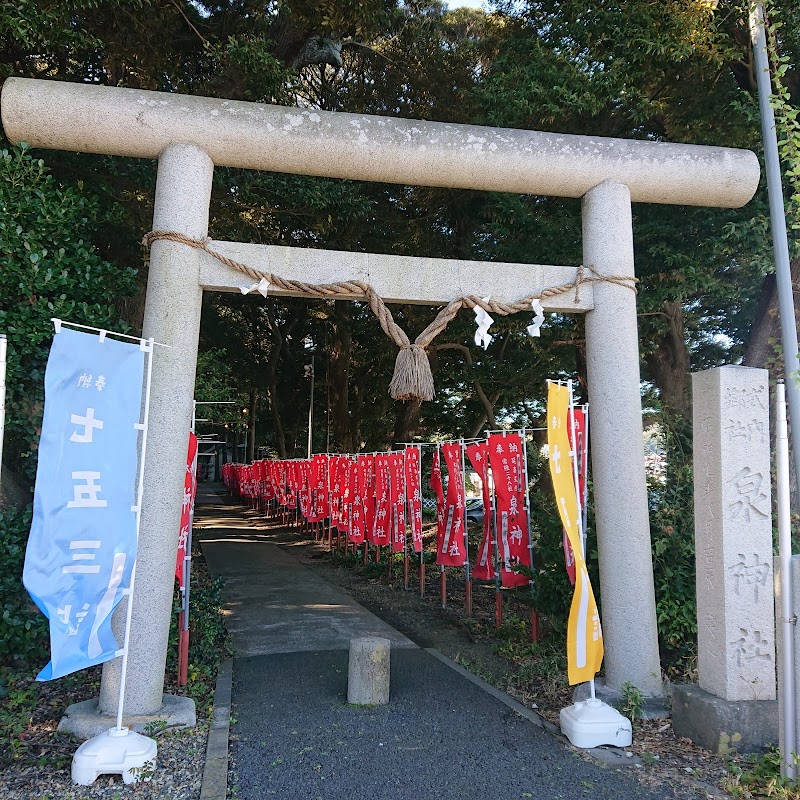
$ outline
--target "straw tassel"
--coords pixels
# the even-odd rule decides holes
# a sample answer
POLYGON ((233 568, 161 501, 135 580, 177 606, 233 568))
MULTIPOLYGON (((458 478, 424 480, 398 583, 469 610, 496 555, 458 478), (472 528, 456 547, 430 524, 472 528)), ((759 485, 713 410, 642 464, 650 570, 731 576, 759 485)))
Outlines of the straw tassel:
POLYGON ((434 383, 428 356, 425 348, 417 344, 410 344, 401 348, 396 359, 394 374, 389 387, 389 393, 393 399, 404 401, 414 399, 429 401, 433 399, 435 392, 434 383))

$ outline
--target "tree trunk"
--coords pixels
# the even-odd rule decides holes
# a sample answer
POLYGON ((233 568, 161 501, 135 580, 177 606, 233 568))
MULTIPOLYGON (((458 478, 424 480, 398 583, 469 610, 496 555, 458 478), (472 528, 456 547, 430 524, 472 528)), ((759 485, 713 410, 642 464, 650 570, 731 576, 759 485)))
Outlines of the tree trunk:
POLYGON ((479 436, 482 430, 486 427, 487 421, 489 422, 489 428, 495 430, 497 424, 492 412, 491 419, 485 409, 488 407, 492 410, 502 395, 502 392, 498 392, 490 398, 487 398, 484 404, 484 412, 478 418, 469 433, 469 438, 475 438, 479 436))
POLYGON ((690 357, 684 334, 684 319, 682 301, 666 301, 663 306, 668 325, 667 330, 661 338, 655 351, 646 357, 649 374, 659 391, 662 407, 671 412, 687 419, 691 416, 690 373, 690 357))
MULTIPOLYGON (((747 344, 743 361, 745 366, 768 369, 772 378, 785 378, 785 366, 782 354, 781 326, 778 303, 776 275, 772 273, 765 277, 750 336, 747 344)), ((794 503, 798 504, 798 493, 800 489, 795 467, 795 458, 789 458, 790 490, 794 503)), ((792 286, 795 290, 800 280, 800 257, 792 261, 790 265, 792 286)), ((775 425, 774 414, 770 414, 771 440, 773 440, 775 425)), ((800 311, 795 305, 795 316, 796 326, 800 321, 800 311)), ((793 452, 794 444, 790 419, 790 446, 793 452)))
POLYGON ((240 463, 239 460, 240 455, 239 450, 240 438, 239 423, 236 421, 233 425, 233 463, 240 463))
POLYGON ((332 329, 329 357, 329 375, 331 398, 331 429, 333 449, 342 452, 350 449, 351 439, 351 430, 349 410, 349 380, 352 340, 351 333, 349 306, 348 301, 335 301, 334 310, 331 315, 332 329))
POLYGON ((355 453, 361 452, 362 442, 361 428, 364 400, 364 385, 362 380, 354 381, 351 387, 353 399, 351 413, 351 426, 352 436, 350 452, 355 453))
MULTIPOLYGON (((764 279, 754 321, 746 348, 743 363, 747 366, 770 369, 773 377, 783 377, 784 367, 781 355, 781 330, 778 303, 776 278, 775 274, 769 274, 764 279)), ((795 292, 800 280, 800 257, 791 262, 791 279, 795 292)), ((796 322, 800 322, 800 311, 795 307, 796 322)))
POLYGON ((249 398, 248 439, 247 458, 249 464, 255 462, 255 455, 256 451, 255 446, 257 404, 258 395, 255 389, 251 387, 249 398))
POLYGON ((395 405, 395 420, 393 440, 394 447, 400 446, 400 443, 406 443, 412 440, 418 426, 422 401, 417 398, 406 401, 397 401, 395 405))
POLYGON ((268 323, 273 341, 273 346, 265 368, 267 379, 267 394, 273 425, 275 444, 279 457, 284 460, 287 456, 285 435, 282 423, 278 393, 277 368, 285 340, 273 312, 273 301, 269 299, 265 305, 268 323))
POLYGON ((277 381, 274 375, 270 375, 267 386, 267 397, 269 404, 273 426, 274 439, 275 445, 279 458, 286 459, 287 455, 285 438, 279 406, 278 397, 277 381))
MULTIPOLYGON (((483 407, 483 412, 482 416, 477 424, 478 430, 488 421, 490 428, 496 429, 497 425, 494 414, 494 406, 500 396, 499 392, 493 401, 486 394, 479 379, 474 376, 473 381, 475 392, 483 407)), ((459 351, 464 357, 467 367, 471 369, 473 365, 473 360, 469 348, 463 344, 457 343, 446 343, 438 345, 432 345, 437 351, 452 349, 459 351)), ((503 341, 503 346, 498 357, 498 362, 502 361, 504 357, 504 352, 508 337, 503 341)))

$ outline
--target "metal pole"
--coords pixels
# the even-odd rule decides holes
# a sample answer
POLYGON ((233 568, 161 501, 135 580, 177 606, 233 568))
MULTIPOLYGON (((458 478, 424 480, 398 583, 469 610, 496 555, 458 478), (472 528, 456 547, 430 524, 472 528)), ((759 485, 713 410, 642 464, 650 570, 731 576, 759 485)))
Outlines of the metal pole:
POLYGON ((588 457, 589 441, 589 403, 583 405, 584 425, 582 447, 582 457, 581 470, 584 475, 584 486, 581 494, 583 529, 583 536, 584 550, 586 550, 586 546, 588 523, 588 467, 589 461, 588 457))
POLYGON ((461 466, 462 498, 464 509, 464 531, 465 553, 465 606, 467 617, 472 617, 472 588, 469 555, 469 548, 466 509, 465 461, 465 447, 463 439, 460 442, 461 466))
POLYGON ((424 550, 423 525, 423 506, 422 483, 422 446, 417 447, 418 459, 419 488, 420 496, 420 542, 419 565, 419 572, 420 594, 424 598, 425 590, 425 573, 424 550))
POLYGON ((492 531, 492 541, 495 572, 495 626, 498 630, 502 625, 503 611, 503 600, 501 588, 501 566, 499 550, 497 508, 494 477, 492 469, 492 479, 490 487, 490 508, 492 531))
POLYGON ((315 366, 314 353, 312 353, 311 369, 310 376, 311 381, 308 422, 308 431, 307 454, 308 459, 311 459, 312 451, 312 440, 313 418, 314 393, 315 375, 315 366))
POLYGON ((150 401, 152 381, 154 338, 142 340, 141 344, 147 355, 147 363, 143 418, 141 425, 142 434, 140 452, 138 482, 137 481, 136 521, 137 557, 133 564, 129 586, 125 592, 127 596, 125 630, 122 651, 116 720, 116 731, 122 731, 123 713, 126 689, 126 684, 131 632, 133 602, 138 556, 138 547, 141 524, 145 461, 147 447, 148 429, 150 414, 150 401))
POLYGON ((197 472, 199 457, 199 444, 192 465, 194 475, 193 477, 194 487, 192 503, 189 510, 189 526, 183 566, 183 581, 184 585, 183 600, 183 640, 181 644, 181 656, 180 661, 182 669, 179 675, 179 686, 185 686, 188 680, 187 673, 188 668, 189 634, 190 592, 193 532, 193 521, 198 481, 197 472))
POLYGON ((6 377, 7 338, 5 334, 0 334, 0 487, 2 484, 2 462, 5 418, 6 377))
POLYGON ((765 16, 762 2, 756 2, 750 12, 750 30, 755 59, 755 68, 758 91, 773 244, 782 345, 787 380, 786 389, 796 475, 800 477, 800 393, 796 378, 800 372, 800 361, 798 357, 798 341, 784 203, 777 135, 774 114, 770 101, 772 90, 765 29, 765 16))
MULTIPOLYGON (((188 678, 188 637, 189 625, 188 621, 189 607, 190 554, 191 550, 191 530, 192 526, 191 517, 192 512, 190 510, 190 523, 185 546, 184 557, 182 565, 181 594, 181 610, 179 617, 178 663, 177 674, 177 685, 182 687, 186 685, 188 678)), ((192 417, 190 431, 195 434, 197 418, 197 401, 193 399, 192 404, 192 417)), ((196 452, 194 463, 196 476, 196 466, 199 458, 196 452)), ((199 451, 199 442, 197 446, 199 451)))
POLYGON ((402 513, 405 519, 403 533, 404 533, 403 544, 403 582, 405 591, 409 591, 409 566, 408 543, 408 537, 409 521, 413 536, 413 507, 408 514, 408 504, 409 500, 406 476, 406 451, 404 447, 402 451, 403 455, 402 479, 403 493, 402 513))
MULTIPOLYGON (((524 481, 524 498, 526 514, 528 543, 530 566, 532 575, 534 571, 534 555, 531 526, 531 510, 529 492, 529 478, 527 456, 527 442, 526 429, 523 428, 520 433, 523 447, 521 476, 524 481)), ((538 642, 539 636, 539 615, 534 603, 532 601, 531 617, 531 639, 533 643, 538 642)), ((532 600, 535 601, 535 584, 532 576, 530 580, 530 585, 532 600)))
POLYGON ((329 376, 330 360, 330 356, 328 353, 328 358, 326 362, 326 388, 327 396, 326 419, 326 453, 330 453, 330 441, 331 425, 330 418, 331 414, 330 403, 330 380, 329 376))
MULTIPOLYGON (((577 508, 578 539, 581 544, 583 560, 586 565, 586 542, 583 525, 582 501, 579 486, 577 456, 575 428, 572 380, 568 380, 567 384, 569 395, 568 418, 568 429, 572 434, 569 439, 570 447, 569 457, 571 461, 577 508)), ((593 678, 589 681, 590 689, 590 699, 595 700, 595 679, 593 678)), ((588 563, 585 568, 588 570, 588 563)))
POLYGON ((783 742, 781 772, 783 776, 792 780, 796 779, 795 755, 797 738, 795 708, 795 673, 794 669, 795 653, 794 640, 796 620, 793 610, 793 601, 791 581, 791 563, 792 559, 788 429, 786 415, 785 390, 783 381, 776 384, 776 440, 777 513, 778 523, 780 575, 780 621, 783 636, 782 664, 783 678, 781 687, 782 695, 781 702, 783 742))

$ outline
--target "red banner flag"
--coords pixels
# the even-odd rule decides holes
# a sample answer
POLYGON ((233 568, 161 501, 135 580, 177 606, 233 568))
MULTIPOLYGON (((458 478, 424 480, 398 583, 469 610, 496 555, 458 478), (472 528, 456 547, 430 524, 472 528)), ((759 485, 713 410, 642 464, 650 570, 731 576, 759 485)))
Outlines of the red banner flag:
POLYGON ((312 462, 308 460, 304 460, 298 463, 298 469, 300 477, 299 504, 302 516, 307 520, 312 514, 312 506, 313 498, 311 476, 311 466, 312 462))
POLYGON ((404 459, 406 490, 413 549, 417 554, 422 551, 422 507, 421 484, 421 448, 409 446, 405 450, 404 459))
POLYGON ((350 518, 352 503, 352 490, 354 463, 351 457, 347 456, 342 459, 342 463, 340 473, 341 499, 338 524, 337 525, 339 531, 345 533, 349 533, 350 525, 350 518))
POLYGON ((376 503, 372 543, 376 545, 388 545, 390 541, 390 536, 389 459, 389 455, 379 454, 375 456, 375 493, 376 503))
POLYGON ((327 480, 328 456, 324 454, 313 455, 310 473, 311 477, 312 497, 312 511, 309 521, 313 523, 319 522, 326 518, 328 514, 328 495, 327 480))
POLYGON ((267 502, 268 502, 275 498, 275 491, 272 471, 271 468, 271 462, 265 460, 261 462, 262 466, 262 499, 267 502))
POLYGON ((525 501, 524 471, 522 462, 523 450, 521 436, 517 433, 491 434, 488 440, 490 461, 496 496, 496 517, 498 546, 501 568, 501 581, 503 586, 512 587, 529 584, 529 578, 513 570, 520 565, 530 567, 529 530, 525 501))
POLYGON ((444 566, 463 566, 466 561, 465 530, 464 489, 461 453, 461 444, 457 442, 442 444, 442 451, 448 471, 448 481, 444 513, 444 525, 441 538, 437 543, 437 563, 444 566))
POLYGON ((297 477, 295 465, 290 462, 285 465, 285 484, 286 482, 285 503, 289 509, 295 509, 297 505, 297 477))
POLYGON ((197 485, 197 479, 196 474, 198 445, 197 438, 194 433, 190 433, 189 438, 183 500, 181 513, 180 530, 176 561, 175 576, 182 591, 185 587, 184 582, 185 577, 184 568, 184 561, 187 555, 187 545, 192 522, 192 518, 197 485))
POLYGON ((363 537, 370 543, 374 543, 375 507, 375 455, 359 455, 357 459, 357 479, 356 487, 361 499, 360 509, 361 520, 359 524, 363 529, 363 537))
POLYGON ((404 460, 403 453, 399 452, 391 454, 388 458, 389 462, 390 488, 389 497, 390 506, 391 540, 393 552, 403 552, 405 548, 406 522, 405 517, 406 491, 405 487, 404 460))
POLYGON ((436 500, 437 518, 437 554, 444 536, 445 521, 445 502, 441 470, 439 447, 438 444, 434 450, 432 468, 430 480, 430 487, 434 492, 436 500))
POLYGON ((338 527, 339 516, 341 506, 342 480, 341 476, 343 461, 342 456, 330 456, 330 478, 329 482, 330 496, 330 523, 332 527, 338 527))
POLYGON ((482 580, 487 580, 495 578, 492 529, 491 531, 491 495, 489 483, 489 445, 486 441, 466 445, 466 452, 475 471, 481 480, 483 507, 483 534, 472 572, 473 577, 482 580))
POLYGON ((359 455, 356 461, 353 494, 353 502, 351 516, 352 521, 350 535, 351 542, 359 543, 363 542, 366 536, 367 529, 366 524, 367 515, 366 510, 366 499, 371 490, 371 473, 372 469, 369 456, 359 455))

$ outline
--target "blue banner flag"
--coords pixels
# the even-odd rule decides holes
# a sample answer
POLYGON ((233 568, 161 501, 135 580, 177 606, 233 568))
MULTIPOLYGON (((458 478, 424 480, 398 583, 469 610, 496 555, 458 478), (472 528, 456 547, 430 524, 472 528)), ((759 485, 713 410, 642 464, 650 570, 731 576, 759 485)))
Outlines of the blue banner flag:
POLYGON ((36 680, 48 680, 115 658, 119 647, 111 631, 111 615, 130 583, 137 542, 136 488, 141 408, 146 350, 142 346, 60 327, 53 340, 45 375, 45 403, 34 497, 34 511, 23 573, 24 586, 50 623, 51 660, 36 680))

